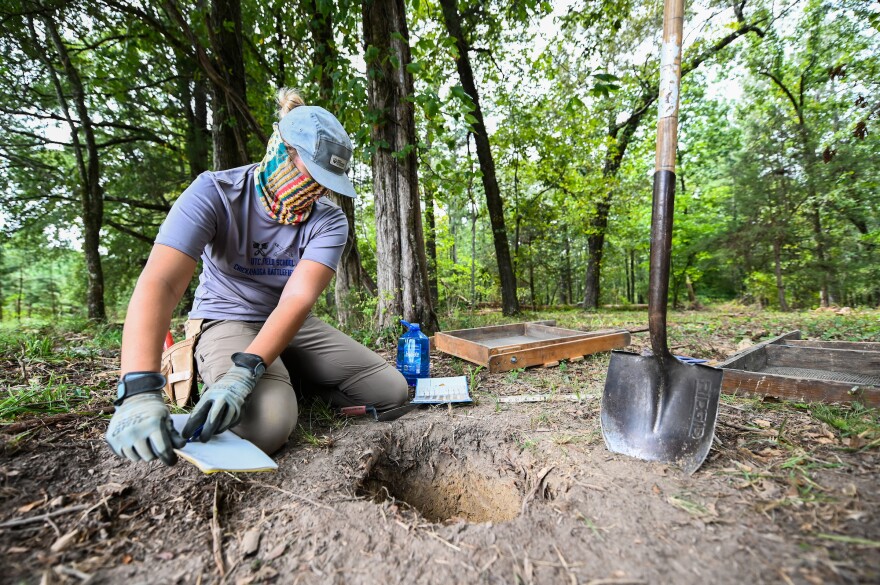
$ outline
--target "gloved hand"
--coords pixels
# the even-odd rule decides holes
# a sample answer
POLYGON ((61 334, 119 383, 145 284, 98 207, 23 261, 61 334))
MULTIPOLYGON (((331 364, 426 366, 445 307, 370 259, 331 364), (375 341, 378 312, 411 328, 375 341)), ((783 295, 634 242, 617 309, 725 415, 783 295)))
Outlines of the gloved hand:
POLYGON ((223 432, 238 423, 245 400, 256 385, 266 368, 260 356, 241 352, 232 354, 233 366, 223 377, 204 392, 183 429, 183 436, 189 439, 201 427, 198 439, 202 442, 207 442, 215 435, 223 432))
POLYGON ((175 430, 163 398, 161 388, 164 384, 164 377, 159 374, 139 372, 125 375, 119 385, 119 398, 116 402, 117 407, 108 427, 105 439, 116 455, 134 461, 151 461, 158 457, 167 465, 174 465, 178 459, 173 449, 183 447, 187 442, 175 430))

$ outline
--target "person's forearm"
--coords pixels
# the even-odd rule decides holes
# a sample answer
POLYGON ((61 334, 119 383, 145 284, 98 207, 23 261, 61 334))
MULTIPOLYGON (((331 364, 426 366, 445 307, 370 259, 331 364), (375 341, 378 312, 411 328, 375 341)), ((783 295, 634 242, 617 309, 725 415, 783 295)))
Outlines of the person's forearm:
POLYGON ((180 297, 164 281, 156 279, 146 279, 142 277, 138 282, 129 304, 123 331, 121 358, 121 375, 135 371, 160 371, 162 346, 170 325, 172 313, 180 297))
POLYGON ((292 295, 282 299, 270 315, 258 334, 245 351, 260 356, 268 367, 281 353, 294 337, 305 321, 313 304, 312 300, 303 298, 297 295, 292 295))

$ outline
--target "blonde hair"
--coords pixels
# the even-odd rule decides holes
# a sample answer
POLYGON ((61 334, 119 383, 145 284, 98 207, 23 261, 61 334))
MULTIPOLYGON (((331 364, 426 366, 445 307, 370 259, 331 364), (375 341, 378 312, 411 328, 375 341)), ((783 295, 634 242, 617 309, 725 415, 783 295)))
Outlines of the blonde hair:
POLYGON ((295 108, 306 104, 296 89, 282 87, 277 92, 276 98, 279 105, 278 115, 280 120, 288 113, 295 108))

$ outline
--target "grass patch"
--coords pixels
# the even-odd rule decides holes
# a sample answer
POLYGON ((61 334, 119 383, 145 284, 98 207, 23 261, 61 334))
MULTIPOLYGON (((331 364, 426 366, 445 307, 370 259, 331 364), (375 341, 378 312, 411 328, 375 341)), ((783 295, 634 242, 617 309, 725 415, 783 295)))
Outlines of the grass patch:
POLYGON ((68 412, 77 406, 86 402, 92 397, 89 389, 70 385, 66 383, 61 379, 53 375, 44 383, 34 379, 27 388, 7 388, 1 396, 0 405, 0 421, 12 421, 22 416, 47 415, 68 412))
POLYGON ((870 548, 880 548, 880 541, 871 540, 867 539, 842 535, 822 533, 818 533, 816 536, 823 539, 870 548))
POLYGON ((0 355, 21 360, 52 362, 93 355, 99 352, 119 350, 121 346, 122 326, 116 323, 99 324, 83 320, 66 320, 55 323, 37 322, 28 321, 21 324, 9 322, 0 324, 0 355))
POLYGON ((307 429, 303 426, 299 425, 300 436, 301 440, 313 446, 328 449, 332 447, 336 440, 329 435, 330 434, 319 435, 307 429))

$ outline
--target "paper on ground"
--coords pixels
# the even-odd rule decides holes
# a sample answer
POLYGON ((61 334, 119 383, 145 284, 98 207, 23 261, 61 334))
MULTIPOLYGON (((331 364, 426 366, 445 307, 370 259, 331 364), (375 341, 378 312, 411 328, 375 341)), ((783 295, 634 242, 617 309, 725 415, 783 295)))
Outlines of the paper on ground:
MULTIPOLYGON (((174 449, 178 456, 192 463, 205 473, 209 474, 220 471, 246 472, 272 471, 277 469, 277 464, 267 455, 254 444, 236 435, 229 430, 213 437, 208 443, 202 443, 197 440, 189 443, 182 449, 174 449)), ((172 414, 172 420, 175 428, 179 433, 183 429, 188 418, 187 414, 172 414)))
POLYGON ((455 377, 431 378, 423 378, 417 379, 416 392, 412 403, 434 404, 441 403, 472 402, 468 392, 467 381, 464 376, 457 376, 455 377))

